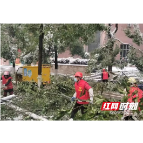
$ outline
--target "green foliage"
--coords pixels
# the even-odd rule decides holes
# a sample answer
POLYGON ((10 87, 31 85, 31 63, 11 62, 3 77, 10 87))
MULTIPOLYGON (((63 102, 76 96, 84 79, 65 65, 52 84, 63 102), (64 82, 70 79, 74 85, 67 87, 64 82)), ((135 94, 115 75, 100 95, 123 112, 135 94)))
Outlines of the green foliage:
POLYGON ((49 92, 55 92, 55 88, 57 92, 60 93, 65 93, 63 94, 68 95, 75 92, 73 91, 75 90, 74 87, 74 83, 73 79, 67 76, 62 77, 58 77, 57 79, 53 76, 51 76, 51 81, 53 81, 50 86, 49 92))
POLYGON ((124 95, 121 101, 123 103, 127 103, 128 99, 128 98, 127 94, 125 97, 124 95))
POLYGON ((119 66, 119 61, 116 61, 116 57, 120 50, 118 46, 114 44, 116 43, 115 42, 112 38, 110 41, 109 39, 105 47, 96 48, 94 51, 95 52, 92 52, 90 60, 88 66, 89 64, 88 70, 90 71, 94 69, 100 69, 105 68, 111 66, 119 66), (114 47, 115 45, 115 49, 114 47))
POLYGON ((143 51, 140 51, 132 47, 131 46, 128 54, 128 59, 129 61, 127 62, 131 63, 136 66, 139 70, 143 72, 143 57, 142 59, 143 55, 143 51))
POLYGON ((18 91, 19 92, 23 92, 31 94, 37 92, 38 92, 38 87, 36 83, 32 82, 24 82, 26 81, 19 83, 17 87, 18 91))
POLYGON ((12 109, 5 105, 1 105, 1 120, 13 120, 15 116, 16 118, 18 115, 19 114, 12 109))
POLYGON ((43 115, 48 117, 46 118, 49 118, 49 116, 53 116, 53 118, 57 117, 58 111, 58 110, 62 110, 65 106, 66 108, 66 109, 70 110, 72 105, 70 99, 72 96, 74 92, 74 88, 73 84, 74 84, 73 80, 67 77, 60 77, 57 79, 55 79, 52 75, 51 80, 51 84, 49 84, 40 89, 37 86, 37 84, 29 82, 24 82, 18 83, 17 91, 16 91, 19 96, 19 98, 14 100, 15 103, 22 108, 26 109, 39 115, 43 115), (70 98, 66 98, 62 95, 62 94, 63 94, 70 98))
POLYGON ((143 42, 143 40, 138 31, 137 30, 131 31, 131 29, 129 28, 125 29, 124 31, 126 35, 127 36, 133 40, 133 42, 140 46, 143 42))
MULTIPOLYGON (((90 43, 92 40, 92 38, 96 31, 105 30, 106 30, 106 28, 103 23, 43 23, 44 28, 43 33, 44 31, 44 40, 43 47, 44 45, 43 56, 43 63, 45 64, 49 62, 48 60, 51 55, 54 51, 53 47, 56 45, 58 47, 58 51, 61 52, 65 51, 67 47, 70 47, 72 55, 76 55, 77 54, 83 57, 84 56, 83 51, 83 45, 86 43, 90 43), (79 41, 80 39, 80 44, 76 41, 79 41)), ((38 47, 39 43, 40 27, 40 23, 1 23, 0 28, 0 47, 1 45, 0 57, 2 57, 8 60, 15 61, 18 55, 17 54, 17 49, 21 49, 22 53, 21 57, 21 61, 26 64, 31 64, 32 62, 36 63, 38 60, 38 47), (13 51, 12 47, 15 47, 15 51, 13 51)))
MULTIPOLYGON (((59 52, 65 51, 66 47, 70 47, 72 55, 73 54, 79 54, 83 56, 82 48, 83 44, 88 43, 92 41, 92 38, 96 31, 104 30, 105 28, 103 24, 44 24, 44 30, 43 28, 44 36, 44 41, 43 46, 44 44, 43 57, 43 63, 47 63, 48 62, 48 58, 51 56, 54 51, 54 46, 57 46, 59 52), (82 44, 76 43, 80 40, 82 44)), ((22 53, 21 58, 22 61, 24 56, 29 54, 29 55, 24 62, 24 63, 29 64, 34 61, 35 62, 38 60, 37 57, 39 41, 40 29, 39 31, 40 24, 2 24, 2 52, 2 56, 6 59, 11 59, 11 55, 9 51, 10 51, 12 45, 19 49, 21 49, 22 53)), ((16 54, 12 52, 14 56, 14 61, 17 56, 16 54)))
POLYGON ((84 58, 84 54, 83 47, 82 43, 80 41, 76 41, 74 42, 69 45, 71 54, 72 56, 77 55, 82 56, 80 57, 84 58))
MULTIPOLYGON (((54 78, 54 76, 51 76, 51 84, 50 84, 43 86, 40 90, 35 83, 28 82, 24 82, 18 83, 17 91, 18 98, 13 99, 13 103, 14 103, 18 106, 25 109, 38 115, 41 115, 51 120, 68 120, 70 117, 71 112, 75 103, 70 100, 73 95, 75 91, 74 87, 74 83, 73 79, 72 79, 67 76, 62 77, 54 78)), ((106 99, 102 94, 101 96, 101 92, 119 92, 120 90, 120 93, 126 95, 121 99, 121 102, 127 102, 128 96, 127 97, 129 85, 127 82, 127 78, 124 78, 119 80, 119 82, 113 83, 108 82, 110 83, 94 82, 90 81, 88 82, 92 87, 94 91, 94 97, 93 104, 88 106, 87 108, 87 112, 83 115, 81 115, 80 110, 77 114, 74 120, 121 120, 122 114, 123 113, 118 113, 112 114, 111 112, 107 111, 101 111, 101 107, 103 102, 120 102, 120 100, 115 99, 111 98, 106 99)), ((139 119, 143 118, 140 115, 139 119)), ((25 119, 30 119, 27 117, 25 117, 25 119)), ((142 98, 141 101, 142 103, 142 98)))
POLYGON ((140 101, 139 106, 142 111, 143 111, 143 98, 141 98, 140 101))

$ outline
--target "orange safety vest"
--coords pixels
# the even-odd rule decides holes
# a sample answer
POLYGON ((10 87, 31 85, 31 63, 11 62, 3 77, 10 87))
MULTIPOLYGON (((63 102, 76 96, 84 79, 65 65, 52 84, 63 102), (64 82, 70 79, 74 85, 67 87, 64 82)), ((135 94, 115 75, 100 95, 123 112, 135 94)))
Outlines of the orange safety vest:
MULTIPOLYGON (((78 99, 85 100, 89 100, 90 98, 88 90, 91 88, 87 83, 87 82, 81 79, 80 81, 75 83, 76 99, 77 98, 78 99), (89 89, 85 89, 85 84, 87 85, 86 88, 87 88, 89 89)), ((83 102, 77 101, 78 104, 89 104, 89 102, 83 102)))
POLYGON ((109 76, 108 78, 108 72, 104 71, 103 74, 103 80, 108 80, 109 76))
MULTIPOLYGON (((6 80, 3 74, 2 79, 2 84, 6 84, 10 78, 11 79, 13 78, 11 77, 10 77, 7 79, 6 80)), ((12 81, 7 85, 7 89, 5 89, 3 90, 13 89, 13 86, 12 81)))

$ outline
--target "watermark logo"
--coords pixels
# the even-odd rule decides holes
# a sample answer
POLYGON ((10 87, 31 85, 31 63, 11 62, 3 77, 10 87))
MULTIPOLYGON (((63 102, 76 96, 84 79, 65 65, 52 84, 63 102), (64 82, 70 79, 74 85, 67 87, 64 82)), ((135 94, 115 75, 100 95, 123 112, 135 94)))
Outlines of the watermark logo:
POLYGON ((103 102, 102 105, 101 110, 105 111, 109 111, 116 110, 114 111, 119 110, 120 104, 120 102, 103 102))
POLYGON ((119 110, 128 110, 126 109, 131 110, 137 110, 138 106, 138 102, 136 103, 121 103, 120 106, 119 110))
POLYGON ((102 105, 101 110, 104 111, 114 111, 123 110, 121 111, 126 110, 128 109, 129 110, 137 110, 138 106, 138 103, 130 103, 126 102, 128 103, 113 102, 103 102, 102 105))

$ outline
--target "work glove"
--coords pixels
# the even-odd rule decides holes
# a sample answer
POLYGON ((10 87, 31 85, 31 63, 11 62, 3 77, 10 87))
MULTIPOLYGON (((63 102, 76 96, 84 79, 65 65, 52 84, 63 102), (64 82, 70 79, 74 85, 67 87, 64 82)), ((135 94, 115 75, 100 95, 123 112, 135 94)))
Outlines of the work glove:
POLYGON ((4 83, 2 87, 3 89, 7 89, 7 88, 4 83))
POLYGON ((77 98, 73 97, 72 96, 71 101, 75 101, 75 99, 77 98))
POLYGON ((93 89, 91 87, 89 90, 90 100, 90 102, 88 103, 93 104, 93 98, 94 94, 93 93, 93 89))

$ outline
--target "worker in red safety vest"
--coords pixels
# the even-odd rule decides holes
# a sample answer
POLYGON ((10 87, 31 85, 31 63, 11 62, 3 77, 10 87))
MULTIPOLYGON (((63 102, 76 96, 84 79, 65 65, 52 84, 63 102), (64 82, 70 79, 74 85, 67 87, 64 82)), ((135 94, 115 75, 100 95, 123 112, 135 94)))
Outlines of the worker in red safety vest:
MULTIPOLYGON (((128 83, 132 84, 131 85, 130 89, 129 90, 128 99, 128 103, 130 103, 134 102, 133 99, 135 98, 139 99, 136 101, 139 103, 141 98, 143 98, 143 91, 137 87, 137 80, 136 82, 135 78, 131 77, 128 79, 128 83)), ((127 109, 127 110, 124 111, 124 120, 135 120, 133 119, 133 115, 132 111, 127 109)), ((138 109, 140 112, 140 108, 138 105, 138 109)))
POLYGON ((108 82, 109 77, 109 73, 104 69, 101 71, 103 71, 102 74, 102 81, 104 82, 108 82))
POLYGON ((73 121, 73 119, 75 116, 75 114, 79 111, 77 110, 81 110, 82 115, 83 114, 87 111, 84 111, 88 108, 86 107, 84 107, 87 106, 90 102, 92 105, 93 101, 93 90, 89 84, 85 81, 82 79, 83 75, 81 72, 77 72, 76 71, 74 80, 75 82, 75 92, 71 100, 74 101, 76 100, 74 99, 77 99, 76 104, 75 104, 71 113, 70 121, 73 121), (88 99, 88 103, 87 101, 88 99), (82 105, 86 105, 84 106, 82 105))
POLYGON ((8 91, 11 96, 13 94, 13 90, 12 77, 11 77, 9 72, 7 71, 5 71, 3 76, 1 77, 3 89, 4 91, 4 98, 5 96, 6 98, 8 91))

